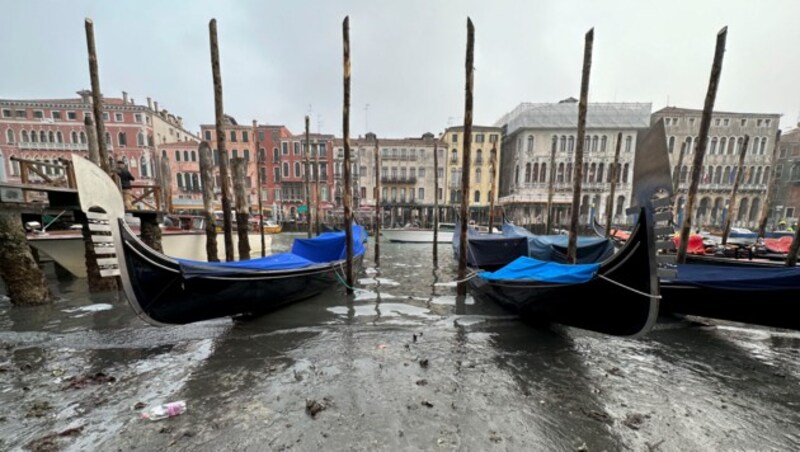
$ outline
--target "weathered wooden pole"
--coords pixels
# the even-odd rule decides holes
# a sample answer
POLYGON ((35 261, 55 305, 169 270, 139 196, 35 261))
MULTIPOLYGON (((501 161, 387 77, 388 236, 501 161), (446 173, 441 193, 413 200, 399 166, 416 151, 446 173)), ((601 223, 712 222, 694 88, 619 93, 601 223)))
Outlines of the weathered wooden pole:
MULTIPOLYGON (((494 202, 496 190, 496 165, 494 161, 490 161, 489 168, 490 166, 490 173, 489 178, 490 182, 489 203, 490 201, 489 220, 489 224, 488 226, 490 235, 492 233, 494 225, 494 202)), ((497 155, 496 150, 496 143, 493 147, 493 151, 495 156, 497 155)))
MULTIPOLYGON (((682 164, 688 147, 688 143, 684 142, 681 146, 679 157, 677 164, 677 169, 673 175, 673 194, 676 199, 680 200, 680 174, 682 170, 682 164)), ((675 204, 675 208, 673 212, 673 223, 677 221, 680 208, 680 204, 679 202, 675 204)))
POLYGON ((158 223, 156 214, 144 214, 139 217, 140 221, 140 239, 151 248, 163 253, 162 240, 162 235, 160 227, 158 223))
POLYGON ((89 159, 98 166, 103 168, 98 148, 97 136, 95 126, 92 120, 91 116, 85 116, 84 122, 84 126, 87 138, 87 144, 89 159))
POLYGON ((171 171, 168 157, 165 156, 160 158, 159 167, 160 165, 160 178, 161 190, 164 201, 164 207, 167 212, 172 212, 172 184, 171 171))
POLYGON ((787 255, 786 264, 788 266, 793 267, 797 264, 798 252, 800 248, 800 224, 795 225, 795 235, 791 244, 787 255))
POLYGON ((226 139, 224 127, 225 117, 224 119, 223 97, 218 44, 216 19, 211 19, 209 25, 212 71, 214 90, 217 144, 219 156, 219 165, 221 192, 221 201, 223 213, 223 221, 225 252, 225 259, 230 262, 234 260, 232 229, 232 218, 230 200, 230 182, 228 166, 229 162, 226 147, 226 139))
POLYGON ((381 157, 379 149, 379 141, 376 136, 375 143, 375 188, 375 237, 375 263, 376 267, 380 267, 380 231, 382 218, 381 203, 381 157))
POLYGON ((699 185, 701 176, 711 120, 721 72, 727 34, 727 27, 723 27, 717 35, 715 52, 704 108, 701 120, 699 133, 694 155, 690 184, 684 210, 684 216, 677 255, 677 263, 685 262, 692 222, 695 200, 699 185))
MULTIPOLYGON (((315 162, 314 164, 315 168, 314 172, 315 176, 314 191, 314 207, 315 231, 316 235, 321 235, 321 225, 320 190, 320 181, 321 175, 320 158, 322 137, 321 136, 317 144, 317 151, 315 155, 315 162)), ((327 151, 327 145, 326 147, 326 153, 327 151)))
POLYGON ((213 205, 214 197, 214 169, 212 153, 209 143, 203 140, 199 145, 199 165, 201 182, 203 190, 202 194, 205 220, 206 242, 206 249, 207 259, 210 263, 219 261, 218 254, 216 224, 213 205))
POLYGON ((553 206, 554 188, 556 173, 556 164, 555 160, 556 152, 556 146, 551 146, 550 162, 548 188, 547 207, 546 205, 547 213, 546 227, 545 234, 547 235, 551 234, 553 223, 554 212, 553 211, 553 206))
POLYGON ((588 98, 589 83, 592 60, 593 40, 593 27, 585 34, 585 43, 582 76, 580 98, 578 108, 577 143, 574 159, 574 187, 570 221, 567 255, 568 262, 572 263, 576 263, 577 247, 577 230, 580 211, 581 191, 583 175, 583 163, 584 145, 586 130, 586 121, 588 98))
POLYGON ((758 229, 758 237, 762 239, 765 235, 766 225, 771 212, 771 205, 774 195, 776 182, 775 169, 778 156, 778 149, 781 137, 781 131, 777 130, 771 162, 771 171, 770 171, 766 197, 763 204, 758 229))
POLYGON ((438 262, 438 240, 439 218, 439 208, 438 195, 439 191, 438 152, 438 140, 434 137, 434 167, 433 171, 434 175, 434 204, 433 227, 433 261, 435 266, 438 262))
POLYGON ((352 191, 350 151, 349 122, 351 69, 350 50, 349 27, 349 16, 346 16, 343 22, 343 132, 344 158, 344 179, 343 202, 345 235, 346 239, 346 275, 347 293, 353 293, 354 278, 353 271, 353 246, 352 223, 352 191))
POLYGON ((265 234, 264 229, 262 183, 263 185, 262 173, 264 162, 266 156, 261 154, 260 145, 260 141, 257 132, 257 122, 254 118, 253 123, 253 138, 255 143, 257 168, 256 179, 257 177, 257 198, 259 217, 259 230, 261 250, 261 257, 265 257, 266 253, 265 234))
POLYGON ((21 210, 4 203, 0 209, 0 263, 0 276, 5 283, 8 295, 12 303, 16 305, 40 305, 52 303, 52 296, 48 288, 46 279, 44 274, 37 264, 27 242, 21 218, 21 210))
POLYGON ((722 245, 726 246, 731 226, 737 214, 737 210, 736 205, 738 188, 744 176, 743 173, 744 163, 746 152, 749 142, 749 135, 745 135, 743 145, 740 150, 739 160, 733 187, 732 187, 729 204, 728 214, 725 223, 721 241, 722 245))
POLYGON ((605 233, 606 237, 611 237, 611 230, 614 207, 614 201, 617 177, 618 177, 617 170, 620 154, 622 139, 623 137, 622 132, 618 132, 614 158, 610 173, 611 173, 611 181, 610 192, 606 206, 606 229, 605 233))
POLYGON ((305 150, 304 154, 305 166, 305 196, 306 204, 307 234, 308 239, 312 237, 312 216, 311 201, 310 178, 311 165, 310 164, 310 143, 309 120, 309 116, 305 115, 305 150))
POLYGON ((467 23, 467 44, 465 68, 466 73, 465 90, 465 110, 463 130, 464 135, 463 139, 461 203, 460 214, 461 218, 460 227, 459 257, 457 294, 461 296, 466 295, 467 289, 466 279, 468 246, 467 239, 467 231, 469 220, 469 195, 472 121, 473 111, 474 35, 474 25, 469 17, 467 23))
POLYGON ((250 260, 249 230, 249 204, 244 182, 246 175, 246 163, 243 158, 239 157, 231 159, 231 161, 236 208, 236 214, 239 260, 250 260))
POLYGON ((98 60, 97 57, 92 19, 86 17, 85 22, 85 28, 87 44, 90 78, 92 91, 93 115, 96 127, 96 134, 98 145, 98 150, 100 161, 100 167, 107 172, 111 172, 107 144, 105 138, 105 132, 104 121, 102 111, 103 106, 99 78, 98 60))

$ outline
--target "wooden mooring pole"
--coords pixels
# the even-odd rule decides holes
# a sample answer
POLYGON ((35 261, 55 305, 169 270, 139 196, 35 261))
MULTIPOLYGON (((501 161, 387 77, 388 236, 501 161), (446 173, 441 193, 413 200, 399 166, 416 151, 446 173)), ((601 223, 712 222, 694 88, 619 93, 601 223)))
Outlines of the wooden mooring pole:
MULTIPOLYGON (((688 150, 688 143, 684 142, 681 146, 681 150, 680 151, 676 169, 673 174, 673 192, 674 200, 679 200, 680 198, 680 176, 684 160, 685 154, 688 150)), ((673 213, 673 223, 677 222, 680 206, 679 201, 675 205, 673 213)))
POLYGON ((547 209, 546 226, 545 234, 547 235, 551 234, 554 218, 553 206, 554 188, 556 172, 555 158, 556 152, 556 145, 552 145, 551 147, 549 175, 547 204, 546 209, 547 209))
POLYGON ((375 163, 375 229, 375 251, 374 258, 376 267, 380 267, 380 233, 382 217, 381 204, 381 157, 379 147, 379 141, 376 136, 374 147, 375 163))
POLYGON ((787 255, 786 264, 787 266, 794 267, 797 263, 798 256, 798 252, 800 248, 800 225, 795 225, 795 234, 787 255))
POLYGON ((214 196, 214 169, 212 153, 209 143, 203 140, 198 147, 200 176, 203 192, 202 192, 205 220, 206 242, 206 248, 207 260, 210 262, 219 262, 218 254, 216 224, 213 206, 214 196))
POLYGON ((468 245, 467 240, 467 231, 469 220, 469 194, 472 122, 473 110, 474 37, 475 33, 472 21, 468 17, 467 22, 467 43, 465 69, 466 80, 465 85, 465 109, 463 131, 463 143, 461 192, 460 231, 459 254, 457 295, 464 296, 467 292, 467 283, 463 280, 466 278, 468 245))
POLYGON ((438 240, 439 218, 439 180, 438 171, 439 167, 438 162, 438 139, 434 138, 434 170, 433 168, 434 175, 434 195, 433 230, 433 261, 435 267, 438 263, 438 240))
MULTIPOLYGON (((322 145, 322 137, 319 138, 317 145, 317 150, 315 154, 314 171, 315 178, 314 185, 314 211, 315 231, 316 235, 321 235, 321 220, 320 197, 320 181, 321 177, 320 156, 322 145)), ((327 145, 326 147, 326 153, 327 151, 327 145)))
POLYGON ((346 275, 347 293, 353 293, 354 278, 353 269, 352 202, 351 156, 350 151, 349 122, 350 100, 351 68, 349 28, 349 16, 346 16, 343 22, 343 127, 344 165, 344 180, 343 203, 346 244, 346 275))
POLYGON ((677 263, 685 263, 691 229, 695 200, 700 181, 710 125, 721 73, 728 27, 724 27, 717 35, 716 46, 708 88, 701 120, 699 133, 694 155, 690 184, 684 210, 684 216, 677 255, 677 263))
POLYGON ((87 44, 89 66, 93 107, 93 119, 96 126, 96 134, 101 168, 109 174, 112 170, 109 161, 107 143, 105 139, 105 129, 103 115, 103 106, 99 78, 98 60, 96 51, 93 24, 92 18, 85 18, 85 29, 87 44))
POLYGON ((14 305, 39 305, 48 304, 53 301, 44 273, 38 266, 27 242, 21 218, 22 211, 4 203, 0 209, 0 277, 5 282, 7 289, 7 294, 14 305))
POLYGON ((574 187, 569 230, 567 257, 568 263, 577 263, 577 229, 580 212, 581 192, 583 173, 583 165, 584 145, 586 130, 586 120, 588 101, 588 95, 592 58, 594 31, 592 27, 585 35, 585 41, 581 88, 578 109, 577 141, 574 159, 574 187))
POLYGON ((239 260, 250 260, 249 229, 249 200, 245 189, 246 163, 243 158, 238 157, 231 160, 236 209, 236 214, 239 260))
POLYGON ((103 168, 99 152, 96 130, 93 122, 91 116, 86 116, 84 120, 84 126, 87 137, 87 144, 89 159, 99 167, 103 168))
POLYGON ((266 158, 266 151, 262 154, 260 147, 260 140, 257 129, 257 122, 254 118, 252 132, 257 156, 256 161, 257 197, 259 220, 259 231, 261 250, 261 257, 265 257, 266 253, 263 207, 263 199, 262 188, 263 183, 262 172, 263 171, 266 158))
POLYGON ((171 171, 168 157, 164 156, 159 159, 160 171, 160 176, 161 192, 164 202, 164 210, 169 213, 172 212, 172 198, 171 171))
POLYGON ((761 214, 758 229, 758 238, 764 238, 768 219, 772 210, 771 202, 774 196, 776 181, 776 164, 778 156, 778 152, 781 136, 781 131, 777 130, 771 163, 768 186, 766 196, 762 206, 761 214))
POLYGON ((311 165, 310 162, 310 143, 309 120, 309 116, 305 115, 305 151, 304 149, 305 182, 304 186, 306 206, 307 234, 308 239, 312 237, 312 214, 311 201, 310 178, 311 165))
POLYGON ((230 182, 228 164, 228 156, 226 148, 225 123, 223 103, 223 96, 219 56, 216 19, 212 19, 209 23, 211 58, 214 91, 217 145, 218 149, 221 192, 221 201, 223 213, 223 221, 225 252, 225 259, 230 262, 234 260, 232 229, 232 217, 230 201, 230 182))
POLYGON ((723 247, 727 244, 727 242, 732 224, 737 214, 737 210, 736 205, 738 188, 743 178, 743 171, 746 152, 750 139, 749 135, 745 135, 742 147, 740 150, 739 160, 733 187, 732 188, 729 203, 728 213, 726 219, 722 236, 721 243, 723 247))
POLYGON ((619 160, 623 135, 622 132, 619 132, 617 138, 613 163, 610 173, 611 177, 610 193, 606 205, 606 229, 605 233, 606 237, 610 237, 611 235, 612 222, 615 205, 614 201, 616 185, 617 181, 619 160))
MULTIPOLYGON (((490 183, 489 200, 490 204, 489 217, 489 221, 488 226, 490 235, 492 233, 494 226, 494 202, 496 191, 496 164, 494 161, 490 161, 490 172, 489 177, 490 183)), ((496 143, 492 150, 494 155, 497 156, 496 147, 496 143)))

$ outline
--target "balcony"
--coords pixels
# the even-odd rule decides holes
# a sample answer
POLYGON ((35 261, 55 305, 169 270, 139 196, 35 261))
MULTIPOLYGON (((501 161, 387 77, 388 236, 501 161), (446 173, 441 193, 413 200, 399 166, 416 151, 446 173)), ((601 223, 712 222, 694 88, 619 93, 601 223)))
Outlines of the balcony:
POLYGON ((405 177, 401 176, 400 177, 396 176, 381 176, 381 183, 392 184, 416 184, 417 178, 413 176, 409 176, 405 177))
POLYGON ((88 144, 84 143, 54 143, 44 142, 46 143, 38 142, 18 142, 18 148, 26 150, 52 150, 75 151, 88 151, 88 144))
POLYGON ((450 163, 455 164, 459 163, 458 162, 458 157, 456 156, 454 156, 450 158, 450 163))
POLYGON ((477 165, 482 165, 484 160, 482 157, 476 157, 474 161, 474 164, 477 165))

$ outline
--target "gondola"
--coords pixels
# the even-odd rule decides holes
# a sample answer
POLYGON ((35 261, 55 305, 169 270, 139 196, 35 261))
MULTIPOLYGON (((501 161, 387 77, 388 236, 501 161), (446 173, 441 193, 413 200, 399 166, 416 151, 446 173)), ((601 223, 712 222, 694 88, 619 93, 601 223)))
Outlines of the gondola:
MULTIPOLYGON (((123 220, 124 212, 122 197, 113 182, 99 167, 74 154, 73 161, 81 206, 98 224, 97 230, 112 234, 95 237, 99 244, 112 244, 117 261, 109 265, 110 258, 104 259, 106 275, 119 274, 128 300, 135 311, 146 320, 155 324, 183 324, 216 318, 244 315, 260 315, 289 304, 312 297, 333 286, 344 272, 346 246, 344 232, 324 233, 313 239, 295 239, 292 251, 254 260, 223 263, 200 262, 175 259, 157 252, 146 245, 131 231, 123 220), (108 226, 103 225, 103 219, 107 219, 108 226)), ((359 266, 365 252, 366 232, 360 225, 353 225, 354 265, 359 266)))
POLYGON ((618 336, 638 336, 650 330, 656 321, 659 308, 659 286, 656 272, 654 240, 651 214, 646 208, 642 208, 630 238, 618 252, 601 263, 572 265, 541 261, 524 256, 518 258, 505 267, 495 272, 481 272, 469 281, 470 292, 477 298, 491 300, 520 315, 523 319, 536 323, 556 323, 618 336))

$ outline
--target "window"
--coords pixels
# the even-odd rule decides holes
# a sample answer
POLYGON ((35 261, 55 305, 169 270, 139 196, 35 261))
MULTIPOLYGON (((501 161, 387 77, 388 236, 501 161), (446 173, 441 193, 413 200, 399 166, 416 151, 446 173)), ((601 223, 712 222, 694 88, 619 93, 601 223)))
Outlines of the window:
POLYGON ((771 120, 769 119, 765 119, 765 126, 768 127, 770 126, 771 122, 771 120))
POLYGON ((115 113, 115 121, 118 122, 123 122, 123 114, 121 113, 115 113))
POLYGON ((13 130, 9 129, 8 129, 6 134, 7 140, 7 144, 14 144, 15 140, 15 136, 13 130))
POLYGON ((484 143, 484 134, 476 134, 475 137, 475 142, 478 143, 484 143))
POLYGON ((245 149, 244 151, 243 149, 243 157, 245 161, 249 161, 250 160, 249 149, 245 149))
POLYGON ((189 160, 189 155, 187 150, 184 150, 183 153, 183 160, 188 162, 189 160))
POLYGON ((489 138, 489 142, 492 143, 497 143, 498 139, 498 135, 496 134, 490 134, 489 138))
POLYGON ((534 137, 533 135, 529 135, 527 141, 527 151, 528 153, 532 153, 533 152, 534 144, 534 137))
POLYGON ((135 115, 134 113, 134 118, 135 122, 140 123, 144 122, 143 121, 142 118, 142 114, 140 113, 136 113, 135 115))
POLYGON ((234 130, 231 130, 230 133, 230 141, 233 142, 237 142, 237 138, 236 133, 234 130))
POLYGON ((595 152, 598 150, 598 136, 593 136, 592 139, 592 151, 595 152))
POLYGON ((424 178, 425 176, 425 169, 424 167, 420 167, 418 171, 418 175, 420 178, 424 178))
POLYGON ((111 134, 108 132, 106 132, 105 135, 106 145, 110 146, 112 144, 111 139, 111 134))
POLYGON ((293 151, 294 155, 299 155, 300 153, 300 146, 299 142, 294 142, 293 145, 293 151))
POLYGON ((525 166, 524 182, 526 183, 530 183, 531 181, 531 163, 527 163, 525 166))
POLYGON ((604 135, 601 138, 600 152, 605 152, 606 150, 607 141, 607 137, 608 136, 604 135))
POLYGON ((475 203, 479 203, 480 201, 480 191, 476 190, 474 193, 474 201, 475 203))
POLYGON ((29 142, 29 138, 28 133, 25 129, 21 133, 21 142, 26 143, 24 142, 29 142))
POLYGON ((669 153, 673 153, 675 144, 675 137, 673 136, 671 137, 669 137, 668 144, 668 151, 669 153))
POLYGON ((299 178, 301 175, 301 166, 299 162, 295 162, 294 167, 294 177, 299 178))
POLYGON ((762 137, 761 139, 760 148, 760 154, 762 154, 762 155, 766 153, 767 138, 766 137, 762 137))
POLYGON ((83 144, 87 144, 87 137, 85 133, 85 132, 82 131, 79 133, 80 137, 80 143, 83 144))
POLYGON ((16 110, 15 113, 15 117, 18 119, 25 119, 27 118, 27 114, 26 110, 16 110))
POLYGON ((454 133, 450 136, 452 137, 451 141, 454 143, 457 143, 458 141, 458 134, 456 133, 454 133))
POLYGON ((238 158, 238 150, 236 149, 234 149, 230 152, 232 152, 232 158, 238 158))
POLYGON ((51 114, 51 116, 53 120, 60 120, 62 119, 61 112, 59 111, 52 111, 51 114))
POLYGON ((70 120, 76 120, 76 112, 72 111, 68 111, 67 114, 67 119, 70 120))
POLYGON ((177 185, 180 189, 181 188, 183 187, 183 181, 182 174, 180 173, 176 173, 176 177, 177 185))
POLYGON ((632 138, 631 136, 627 136, 626 138, 625 145, 625 151, 627 152, 631 152, 632 150, 632 138))
POLYGON ((191 158, 192 163, 193 162, 197 161, 197 155, 196 151, 192 150, 190 154, 191 158))
POLYGON ((283 142, 281 143, 282 147, 282 154, 284 155, 288 155, 289 153, 288 142, 283 142))
POLYGON ((12 111, 9 109, 3 109, 2 112, 2 116, 5 118, 11 118, 12 116, 12 111))
POLYGON ((119 132, 118 135, 118 144, 121 146, 126 146, 127 144, 127 140, 125 132, 119 132))
POLYGON ((479 166, 475 171, 475 181, 476 183, 480 183, 481 181, 482 170, 479 166))
POLYGON ((176 150, 175 153, 175 160, 177 161, 181 161, 180 155, 180 151, 176 150))
POLYGON ((142 177, 148 177, 148 167, 146 158, 143 155, 140 160, 141 173, 142 177))
POLYGON ((783 169, 782 165, 777 165, 775 170, 775 174, 776 180, 780 180, 782 176, 782 169, 783 169))
POLYGON ((288 162, 284 162, 282 166, 283 177, 286 178, 290 176, 289 165, 289 163, 288 162))
POLYGON ((102 115, 103 121, 108 122, 110 120, 110 116, 108 112, 104 112, 102 115))
POLYGON ((249 142, 249 135, 247 131, 243 131, 242 134, 242 142, 249 142))
POLYGON ((730 119, 728 118, 724 118, 723 121, 723 126, 728 127, 730 123, 730 119))
POLYGON ((279 150, 276 146, 273 150, 273 162, 278 162, 280 158, 280 155, 279 150))
MULTIPOLYGON (((546 163, 542 163, 539 172, 539 182, 545 182, 545 179, 547 167, 546 163)), ((490 182, 494 182, 493 177, 493 173, 490 178, 490 182)))
POLYGON ((49 132, 48 133, 48 141, 51 143, 55 143, 55 136, 53 132, 51 131, 49 132))
POLYGON ((562 152, 566 151, 566 136, 561 136, 560 141, 560 151, 562 152))
POLYGON ((457 150, 455 149, 454 148, 451 152, 451 163, 457 163, 458 159, 457 150))
POLYGON ((205 130, 204 133, 204 137, 206 141, 210 141, 212 139, 211 136, 211 131, 209 130, 205 130))
POLYGON ((623 183, 627 183, 628 182, 629 164, 627 163, 625 163, 623 167, 622 176, 622 181, 623 183))
POLYGON ((145 138, 143 133, 141 132, 140 131, 137 135, 137 146, 141 147, 145 146, 145 138))
POLYGON ((741 120, 741 127, 745 127, 747 124, 747 120, 748 119, 744 118, 742 119, 741 120))
POLYGON ((720 118, 716 118, 715 120, 715 124, 713 124, 717 127, 719 127, 721 124, 721 120, 720 118))
POLYGON ((48 141, 47 139, 47 135, 45 131, 40 131, 40 142, 44 143, 48 141))
POLYGON ((34 120, 35 119, 43 119, 44 117, 44 112, 41 110, 35 110, 33 113, 34 120))
POLYGON ((717 146, 717 138, 715 137, 714 136, 711 140, 710 144, 710 148, 709 152, 711 155, 715 154, 717 146))
POLYGON ((762 119, 757 119, 756 124, 757 127, 761 127, 762 125, 762 119))

